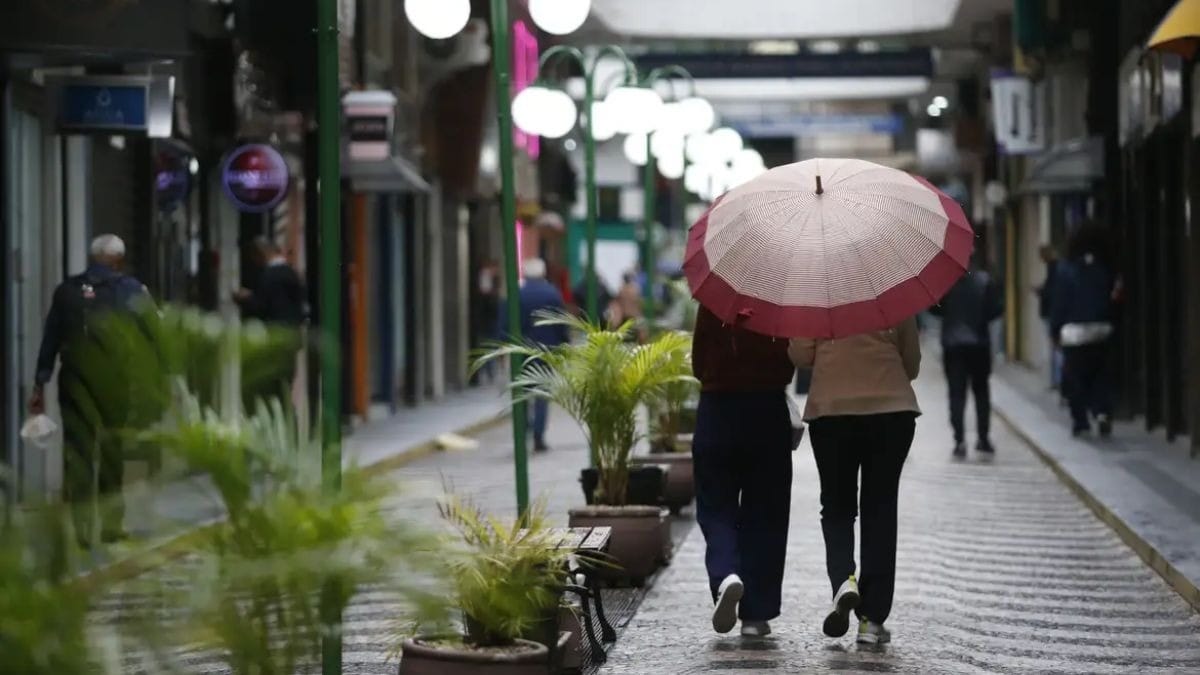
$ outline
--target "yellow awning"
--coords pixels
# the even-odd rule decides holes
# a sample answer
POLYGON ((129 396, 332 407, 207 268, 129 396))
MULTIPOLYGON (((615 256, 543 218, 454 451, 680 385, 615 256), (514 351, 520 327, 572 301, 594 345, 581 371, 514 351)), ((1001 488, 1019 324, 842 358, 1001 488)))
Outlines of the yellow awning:
POLYGON ((1147 43, 1147 48, 1170 51, 1180 53, 1189 58, 1195 55, 1198 40, 1200 40, 1200 0, 1179 0, 1173 8, 1168 12, 1147 43))

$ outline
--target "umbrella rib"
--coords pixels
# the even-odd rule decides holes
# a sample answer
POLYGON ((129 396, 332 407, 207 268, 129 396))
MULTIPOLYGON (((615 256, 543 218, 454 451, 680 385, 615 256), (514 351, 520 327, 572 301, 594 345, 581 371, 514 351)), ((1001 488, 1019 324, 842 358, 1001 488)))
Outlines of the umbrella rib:
MULTIPOLYGON (((940 251, 944 250, 943 245, 934 240, 910 223, 897 217, 898 222, 909 229, 914 231, 940 251)), ((868 203, 850 199, 843 197, 843 201, 851 203, 871 209, 877 212, 889 215, 894 216, 890 211, 868 203)), ((906 202, 933 215, 947 220, 947 228, 951 227, 953 224, 947 214, 939 213, 914 202, 906 202)))
MULTIPOLYGON (((856 256, 862 265, 864 271, 867 272, 866 277, 872 293, 876 300, 881 296, 880 292, 876 286, 874 279, 869 272, 870 268, 865 259, 859 245, 859 241, 853 241, 853 248, 856 256)), ((883 311, 878 302, 870 303, 878 313, 885 326, 889 323, 889 319, 883 311)), ((878 230, 873 221, 863 221, 871 227, 872 231, 877 233, 878 230)))
MULTIPOLYGON (((882 239, 886 241, 901 261, 911 278, 915 278, 933 302, 937 302, 940 298, 936 297, 918 272, 914 272, 908 261, 900 253, 892 236, 886 231, 882 239)), ((907 228, 920 234, 922 238, 933 243, 931 239, 915 227, 891 213, 868 204, 859 204, 866 207, 874 209, 893 218, 907 228)), ((935 243, 934 245, 938 250, 936 255, 944 254, 944 249, 935 243)), ((880 231, 876 224, 872 224, 872 230, 879 235, 880 231)))

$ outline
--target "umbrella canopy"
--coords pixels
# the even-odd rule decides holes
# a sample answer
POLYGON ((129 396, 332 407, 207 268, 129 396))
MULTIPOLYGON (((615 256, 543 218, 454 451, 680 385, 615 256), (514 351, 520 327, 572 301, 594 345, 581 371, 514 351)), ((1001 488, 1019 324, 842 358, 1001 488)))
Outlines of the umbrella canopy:
POLYGON ((684 268, 693 296, 722 320, 770 336, 826 338, 839 337, 889 328, 936 303, 967 270, 975 239, 962 207, 922 178, 858 159, 814 159, 774 169, 724 195, 690 229, 684 268))
POLYGON ((1147 43, 1147 48, 1175 52, 1189 59, 1195 55, 1200 34, 1200 0, 1180 0, 1167 14, 1147 43))

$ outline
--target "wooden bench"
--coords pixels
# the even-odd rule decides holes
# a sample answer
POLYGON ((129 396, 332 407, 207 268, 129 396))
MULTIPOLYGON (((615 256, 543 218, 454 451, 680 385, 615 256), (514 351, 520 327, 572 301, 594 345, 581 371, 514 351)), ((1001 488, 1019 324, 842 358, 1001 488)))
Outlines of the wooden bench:
POLYGON ((556 550, 570 550, 566 572, 570 577, 563 590, 579 596, 582 609, 582 621, 591 650, 593 661, 603 664, 607 657, 601 642, 597 637, 592 621, 591 607, 594 603, 601 630, 601 637, 604 642, 615 642, 616 635, 604 612, 600 583, 593 572, 597 567, 607 564, 607 554, 612 534, 610 527, 586 527, 582 528, 555 528, 550 531, 547 541, 549 546, 556 550))

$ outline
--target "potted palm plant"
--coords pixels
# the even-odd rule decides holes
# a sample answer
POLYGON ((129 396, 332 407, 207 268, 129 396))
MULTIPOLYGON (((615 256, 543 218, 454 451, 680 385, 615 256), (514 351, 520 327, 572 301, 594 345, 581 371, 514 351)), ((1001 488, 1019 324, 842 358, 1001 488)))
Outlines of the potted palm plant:
POLYGON ((455 527, 466 550, 450 558, 452 601, 463 611, 462 632, 423 635, 403 641, 399 675, 540 675, 548 670, 551 649, 558 644, 560 599, 569 551, 554 547, 545 519, 543 502, 532 507, 525 517, 508 524, 459 499, 451 497, 439 504, 442 517, 455 527))
POLYGON ((523 357, 528 365, 522 375, 510 384, 519 398, 544 397, 562 408, 580 424, 588 441, 593 471, 583 470, 584 477, 595 476, 595 488, 590 492, 592 506, 571 511, 571 527, 609 526, 614 529, 610 552, 622 569, 624 578, 638 583, 652 572, 664 558, 664 516, 657 506, 630 505, 630 458, 635 444, 645 434, 638 429, 638 407, 659 399, 668 386, 691 378, 685 362, 676 357, 688 342, 687 334, 666 331, 644 345, 633 344, 631 323, 610 330, 562 313, 541 313, 536 320, 543 325, 565 325, 582 337, 576 341, 554 347, 526 343, 501 345, 478 359, 477 367, 490 360, 508 356, 523 357))

